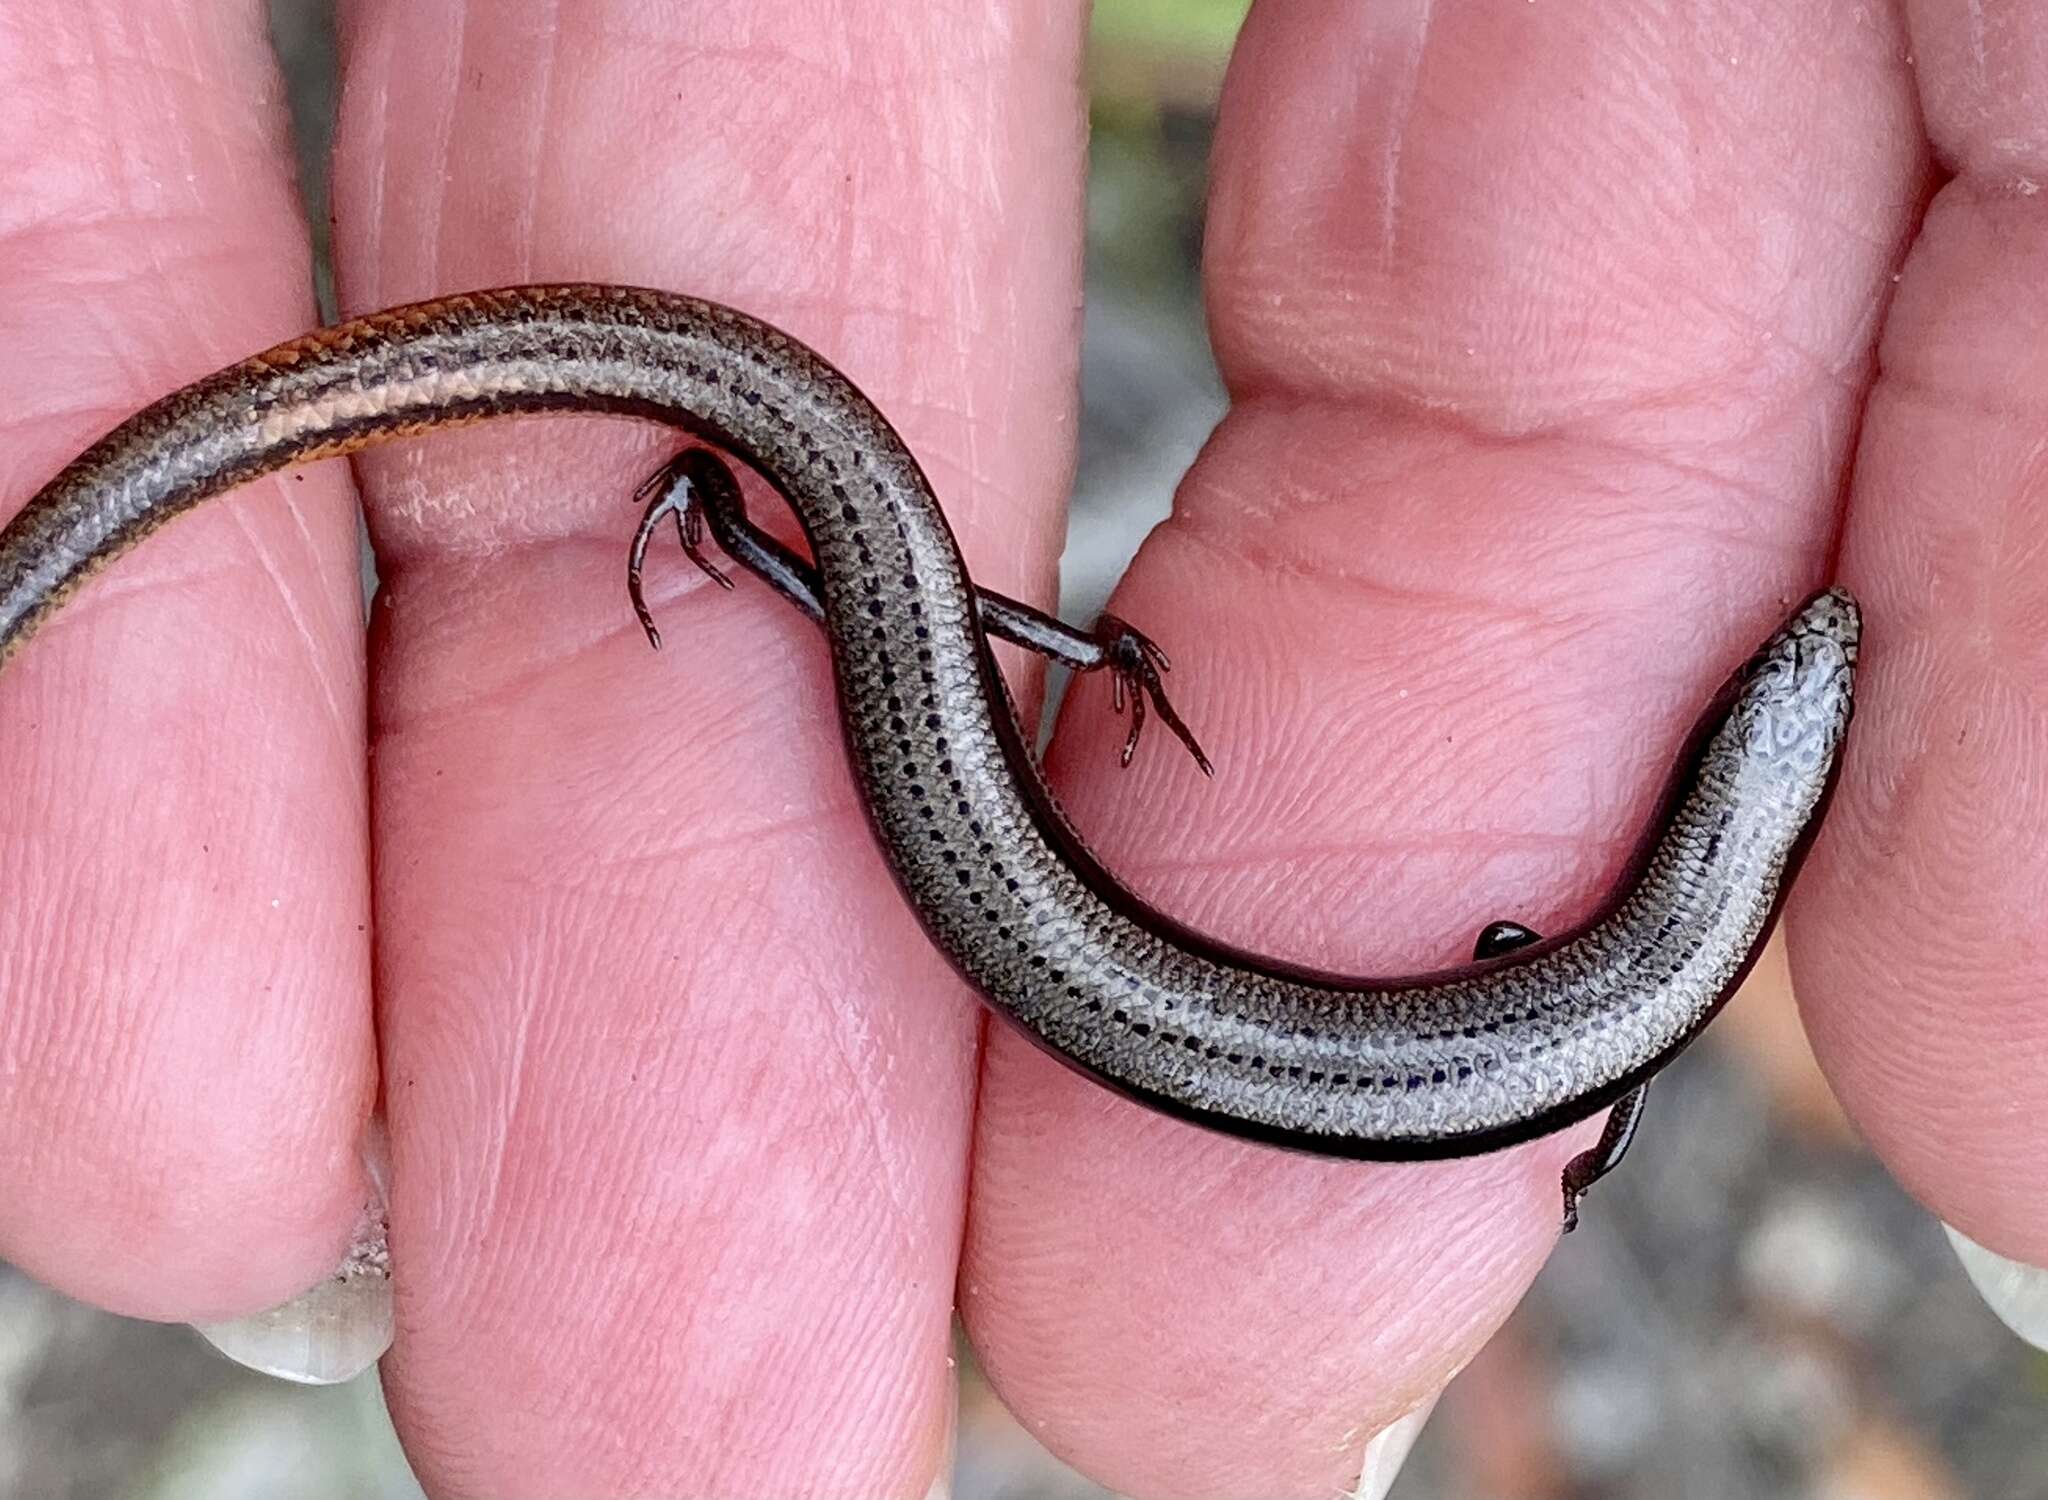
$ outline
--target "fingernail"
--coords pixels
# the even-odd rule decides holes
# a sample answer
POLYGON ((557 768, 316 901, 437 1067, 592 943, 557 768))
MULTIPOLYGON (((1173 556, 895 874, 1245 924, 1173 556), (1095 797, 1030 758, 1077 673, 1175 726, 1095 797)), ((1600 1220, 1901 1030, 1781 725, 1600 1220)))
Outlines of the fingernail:
POLYGON ((949 1411, 938 1472, 926 1494, 925 1500, 951 1500, 953 1492, 953 1476, 956 1468, 959 1426, 960 1392, 958 1361, 949 1350, 945 1358, 949 1398, 949 1411))
POLYGON ((352 1235, 349 1251, 336 1271, 317 1285, 277 1307, 241 1319, 193 1326, 220 1352, 251 1369, 291 1382, 325 1385, 348 1381, 374 1365, 392 1342, 393 1316, 387 1237, 386 1160, 381 1127, 373 1122, 362 1156, 372 1192, 352 1235))
POLYGON ((1383 1500, 1398 1476, 1412 1448, 1434 1409, 1438 1398, 1433 1395, 1426 1403, 1386 1427, 1367 1444, 1359 1481, 1352 1494, 1352 1500, 1383 1500))
POLYGON ((1994 1314, 2018 1336, 2039 1349, 2048 1350, 2048 1269, 2030 1266, 1985 1249, 1951 1227, 1943 1225, 1967 1275, 1994 1314))

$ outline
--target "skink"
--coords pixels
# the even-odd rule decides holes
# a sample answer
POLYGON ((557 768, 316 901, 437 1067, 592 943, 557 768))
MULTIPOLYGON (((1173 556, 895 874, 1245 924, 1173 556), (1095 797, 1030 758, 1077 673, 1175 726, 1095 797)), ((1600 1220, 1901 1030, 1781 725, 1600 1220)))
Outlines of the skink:
POLYGON ((761 321, 709 302, 641 289, 568 284, 454 296, 359 319, 294 340, 169 395, 118 427, 50 481, 0 534, 0 662, 8 658, 83 579, 181 511, 262 474, 409 434, 519 412, 593 412, 653 419, 703 438, 757 470, 792 505, 812 554, 806 561, 750 524, 731 474, 714 454, 693 448, 656 475, 630 565, 637 607, 640 560, 655 522, 672 516, 694 557, 703 531, 821 622, 830 645, 846 745, 877 842, 929 936, 994 1008, 1071 1065, 1157 1109, 1236 1134, 1323 1154, 1389 1160, 1471 1155, 1546 1134, 1619 1101, 1600 1144, 1566 1169, 1566 1207, 1620 1155, 1648 1079, 1708 1023, 1756 959, 1827 803, 1849 723, 1860 615, 1848 593, 1830 589, 1803 603, 1715 698, 1699 721, 1631 868, 1596 918, 1545 941, 1508 922, 1481 933, 1478 963, 1430 975, 1376 980, 1330 974, 1224 947, 1135 898, 1087 852, 1044 788, 988 645, 992 630, 1088 669, 1109 668, 1133 699, 1134 730, 1147 703, 1195 750, 1159 686, 1165 659, 1146 638, 1114 619, 1087 633, 973 587, 935 496, 912 455, 874 405, 817 354, 761 321))

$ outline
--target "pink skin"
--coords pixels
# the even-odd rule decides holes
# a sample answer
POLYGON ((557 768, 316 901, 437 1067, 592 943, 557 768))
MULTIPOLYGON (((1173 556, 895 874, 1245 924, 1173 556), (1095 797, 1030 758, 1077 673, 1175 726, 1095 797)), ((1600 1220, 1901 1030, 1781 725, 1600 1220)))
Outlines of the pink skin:
MULTIPOLYGON (((74 1294, 153 1317, 215 1316, 273 1303, 333 1264, 363 1188, 352 1146, 380 1080, 393 1138, 401 1332, 385 1374, 408 1449, 434 1494, 922 1494, 945 1455, 952 1293, 1002 1391, 1035 1434, 1112 1486, 1140 1496, 1323 1495, 1351 1483, 1370 1433, 1434 1391, 1507 1314, 1555 1239, 1558 1167, 1591 1129, 1474 1162, 1386 1168, 1295 1159, 1165 1123, 1081 1084, 1001 1029, 990 1033, 974 1110, 978 1015, 894 898, 851 799, 815 632, 750 582, 723 596, 670 556, 654 575, 669 650, 650 657, 622 600, 626 493, 670 441, 624 424, 549 422, 447 435, 358 465, 388 583, 373 640, 369 817, 346 476, 330 465, 216 505, 125 560, 0 680, 0 1205, 0 1253, 74 1294), (373 833, 378 1008, 366 998, 373 833)), ((1252 17, 1224 101, 1209 244, 1212 324, 1236 404, 1115 604, 1175 653, 1175 694, 1220 766, 1204 784, 1162 736, 1121 776, 1103 687, 1078 692, 1053 770, 1081 825, 1139 889, 1228 939, 1361 970, 1452 960, 1488 918, 1570 922, 1613 874, 1698 699, 1797 594, 1826 575, 1860 420, 1842 575, 1871 605, 1870 670, 1850 778, 1793 915, 1801 991, 1824 1063, 1864 1130, 1935 1210, 2006 1253, 2048 1263, 2042 895, 2048 884, 2048 610, 2036 476, 2046 276, 2019 148, 2048 99, 2042 6, 1920 6, 1912 35, 1880 5, 1693 6, 1654 24, 1593 0, 1494 9, 1293 0, 1252 17), (1889 298, 1932 180, 1921 105, 1950 184, 1889 298)), ((880 7, 857 24, 801 0, 527 8, 368 0, 349 8, 335 206, 342 293, 353 310, 484 283, 576 276, 680 286, 754 308, 818 344, 878 398, 925 460, 982 582, 1046 598, 1071 447, 1081 165, 1078 15, 1037 7, 880 7)), ((144 23, 101 3, 0 9, 1 492, 19 498, 134 404, 311 321, 257 7, 144 23)))

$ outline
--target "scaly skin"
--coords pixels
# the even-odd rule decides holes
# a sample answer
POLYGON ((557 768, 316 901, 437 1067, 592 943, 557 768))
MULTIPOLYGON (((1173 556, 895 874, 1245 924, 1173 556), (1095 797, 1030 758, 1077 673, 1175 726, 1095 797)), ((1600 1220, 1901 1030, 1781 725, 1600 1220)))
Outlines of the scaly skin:
POLYGON ((848 746, 869 816, 895 874, 933 939, 994 1006, 1067 1061, 1146 1102, 1219 1128, 1321 1153, 1389 1159, 1466 1154, 1540 1135, 1596 1111, 1647 1078, 1705 1025, 1754 961, 1826 802, 1850 713, 1859 616, 1847 593, 1824 592, 1801 607, 1709 708, 1630 876, 1600 918, 1491 963, 1428 978, 1374 981, 1311 973, 1217 946, 1137 901, 1088 855, 1045 793, 1006 702, 958 549, 918 464, 874 406, 811 350, 762 323, 711 303, 639 289, 565 285, 480 293, 395 310, 308 335, 177 392, 131 419, 57 476, 0 536, 0 655, 11 653, 83 578, 174 515, 255 476, 402 435, 508 414, 586 410, 660 420, 713 440, 758 468, 791 503, 812 547, 848 746))

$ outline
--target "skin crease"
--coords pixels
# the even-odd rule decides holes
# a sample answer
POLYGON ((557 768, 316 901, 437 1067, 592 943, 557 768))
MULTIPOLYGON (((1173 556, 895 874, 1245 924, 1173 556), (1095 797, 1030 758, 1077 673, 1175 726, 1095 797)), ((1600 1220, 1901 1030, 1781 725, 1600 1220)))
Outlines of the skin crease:
MULTIPOLYGON (((994 1032, 970 1122, 975 1017, 889 891, 851 803, 814 633, 757 587, 718 595, 675 559, 654 577, 669 650, 649 658, 619 592, 627 489, 669 444, 632 427, 554 422, 454 435, 361 465, 390 591, 373 644, 379 1035, 394 1148, 401 1335, 385 1373, 407 1447, 434 1494, 922 1494, 946 1441, 945 1314, 974 1153, 960 1302, 983 1357, 1029 1428, 1096 1476, 1133 1495, 1326 1494, 1351 1483, 1370 1432, 1438 1386, 1512 1307, 1555 1236, 1557 1166, 1590 1132, 1471 1162, 1380 1168, 1290 1159, 1147 1117, 994 1032)), ((1651 23, 1557 0, 1523 13, 1299 0, 1256 12, 1235 63, 1218 142, 1208 264, 1215 338, 1237 405, 1117 601, 1175 654, 1174 693, 1220 764, 1210 785, 1156 743, 1120 776, 1102 691, 1084 687, 1053 760, 1060 791, 1116 869, 1175 913, 1268 951, 1359 969, 1448 961, 1493 917, 1574 920, 1613 872, 1697 700, 1824 570, 1887 293, 1928 183, 1904 32, 1880 6, 1813 6, 1762 21, 1715 5, 1651 23)), ((0 684, 9 756, 6 868, 30 870, 1 941, 0 1126, 5 1254, 98 1301, 175 1316, 261 1305, 333 1262, 360 1186, 348 1147, 370 1091, 359 753, 348 546, 336 473, 222 503, 154 540, 64 617, 0 684), (163 957, 169 935, 210 939, 188 973, 163 957)), ((817 343, 875 395, 925 460, 982 583, 1043 599, 1069 460, 1080 160, 1077 14, 984 30, 983 6, 849 25, 818 4, 460 8, 387 2, 349 9, 335 204, 342 291, 352 311, 446 288, 572 274, 684 286, 750 307, 817 343)), ((1 21, 0 141, 12 184, 0 246, 13 426, 7 493, 20 495, 141 398, 308 323, 273 109, 254 11, 134 38, 106 7, 1 21)), ((1911 1135, 2012 1041, 1967 1027, 1917 1054, 1922 1092, 1891 1092, 1826 1020, 1871 1014, 1852 955, 1809 936, 1799 971, 1819 1041, 1874 1140, 1911 1135)), ((1829 832, 1809 881, 1874 922, 1859 857, 1905 892, 2002 890, 2020 851, 1990 852, 1858 817, 1829 832)), ((1909 270, 1932 280, 2023 274, 2019 202, 1944 263, 1930 235, 1909 270)), ((1930 355, 1961 390, 2013 390, 2024 365, 1984 371, 1901 304, 1886 363, 1930 355)), ((1946 928, 1943 973, 2025 972, 2010 928, 1946 928)), ((1885 744, 1937 758, 1928 692, 1895 670, 1885 744)), ((1983 425, 1954 401, 1918 409, 1896 471, 1983 425)), ((2042 1084, 2014 1069, 2011 1106, 1975 1139, 2016 1165, 2042 1084)), ((1946 1165, 1939 1207, 1988 1226, 2003 1183, 1946 1165)), ((1864 434, 1858 497, 1913 515, 1883 478, 1883 402, 1864 434)), ((1877 601, 1886 563, 1850 526, 1845 579, 1877 601)), ((1990 626, 2031 642, 2026 612, 1987 586, 1990 626)), ((1935 1026, 1957 995, 1931 975, 1913 999, 1935 1026)), ((1917 512, 1966 539, 1960 500, 1917 512)), ((1956 91, 1966 128, 2012 135, 1956 91)))

